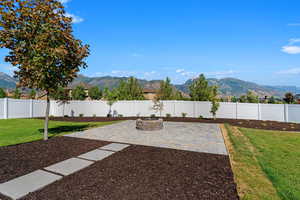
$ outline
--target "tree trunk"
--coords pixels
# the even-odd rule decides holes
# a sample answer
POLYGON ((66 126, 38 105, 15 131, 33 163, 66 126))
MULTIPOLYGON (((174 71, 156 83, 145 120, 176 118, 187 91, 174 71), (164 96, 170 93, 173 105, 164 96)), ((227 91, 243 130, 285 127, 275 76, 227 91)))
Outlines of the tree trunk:
POLYGON ((50 103, 49 94, 47 91, 47 101, 46 112, 45 116, 44 131, 44 140, 48 140, 48 129, 49 119, 50 103))

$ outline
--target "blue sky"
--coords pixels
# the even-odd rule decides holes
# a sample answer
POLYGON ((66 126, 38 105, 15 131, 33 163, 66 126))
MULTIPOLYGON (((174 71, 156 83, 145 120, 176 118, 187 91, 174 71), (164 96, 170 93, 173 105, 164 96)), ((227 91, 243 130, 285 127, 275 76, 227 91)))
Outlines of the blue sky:
MULTIPOLYGON (((102 76, 106 75, 119 76, 133 76, 146 79, 161 79, 169 76, 173 83, 181 83, 202 73, 214 78, 233 77, 268 85, 300 85, 300 1, 292 0, 203 0, 182 0, 178 1, 172 0, 154 0, 150 1, 132 0, 120 1, 112 0, 108 1, 96 0, 63 0, 69 16, 73 16, 74 24, 74 35, 91 46, 91 54, 87 60, 89 67, 80 73, 90 76, 102 76)), ((0 50, 0 70, 11 74, 11 68, 4 61, 5 50, 0 50)))

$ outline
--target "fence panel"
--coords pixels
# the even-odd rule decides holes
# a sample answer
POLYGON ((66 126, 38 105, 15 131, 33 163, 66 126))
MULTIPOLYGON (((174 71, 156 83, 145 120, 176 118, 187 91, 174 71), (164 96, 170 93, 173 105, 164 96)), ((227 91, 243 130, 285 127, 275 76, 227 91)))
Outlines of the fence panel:
POLYGON ((175 112, 176 101, 161 101, 163 102, 163 106, 162 115, 164 117, 168 114, 169 114, 172 116, 170 117, 175 116, 176 113, 175 112))
POLYGON ((281 121, 285 121, 284 114, 285 116, 285 113, 284 104, 260 104, 260 112, 261 118, 259 119, 264 120, 281 121))
POLYGON ((33 100, 32 103, 32 107, 33 109, 32 114, 33 112, 33 117, 41 117, 45 116, 46 109, 46 105, 47 105, 46 101, 38 100, 33 100))
POLYGON ((211 118, 212 116, 210 112, 211 107, 211 103, 209 102, 200 102, 196 101, 194 102, 195 108, 195 117, 201 117, 199 116, 206 118, 211 118))
MULTIPOLYGON (((85 116, 94 116, 92 115, 101 116, 106 116, 109 110, 109 106, 103 101, 72 101, 66 104, 65 103, 64 113, 65 115, 72 116, 78 116, 81 114, 83 114, 85 116)), ((62 103, 60 106, 64 106, 62 103)))
POLYGON ((287 106, 288 110, 288 120, 289 122, 293 122, 300 123, 300 106, 298 105, 290 104, 287 106))
POLYGON ((4 117, 4 99, 0 99, 0 119, 4 119, 5 115, 4 117))
POLYGON ((8 118, 26 118, 30 117, 30 100, 8 99, 8 118))
POLYGON ((119 115, 120 114, 124 116, 136 116, 135 111, 135 101, 119 101, 115 103, 114 103, 112 107, 112 113, 110 114, 115 114, 119 115))
POLYGON ((133 116, 149 116, 153 114, 158 115, 160 114, 158 113, 157 113, 152 109, 153 105, 153 102, 151 101, 135 101, 135 115, 133 116))
POLYGON ((238 103, 237 106, 237 118, 240 119, 251 119, 258 120, 259 118, 258 112, 259 107, 258 104, 252 103, 238 103))
POLYGON ((237 117, 237 105, 236 103, 226 102, 220 102, 220 105, 216 115, 217 118, 225 118, 236 119, 237 117))
POLYGON ((176 101, 175 106, 175 116, 180 117, 182 117, 183 113, 186 113, 186 116, 189 117, 194 117, 194 110, 195 110, 194 106, 194 102, 190 101, 176 101))

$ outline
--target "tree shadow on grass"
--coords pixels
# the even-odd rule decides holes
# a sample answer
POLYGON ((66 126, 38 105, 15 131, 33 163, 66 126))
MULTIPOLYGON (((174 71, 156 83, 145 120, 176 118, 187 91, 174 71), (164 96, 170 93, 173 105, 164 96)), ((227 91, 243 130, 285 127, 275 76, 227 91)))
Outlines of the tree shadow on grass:
MULTIPOLYGON (((58 135, 62 133, 75 132, 83 131, 87 129, 87 128, 91 126, 88 125, 72 125, 68 126, 58 126, 53 128, 49 128, 48 131, 49 134, 54 135, 52 136, 58 135)), ((44 129, 39 129, 39 132, 42 133, 44 132, 44 129)))

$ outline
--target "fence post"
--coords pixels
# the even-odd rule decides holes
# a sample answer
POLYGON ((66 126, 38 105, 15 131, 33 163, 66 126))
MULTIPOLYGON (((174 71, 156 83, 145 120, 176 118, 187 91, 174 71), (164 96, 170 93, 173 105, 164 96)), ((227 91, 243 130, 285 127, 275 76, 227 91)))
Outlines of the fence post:
POLYGON ((195 111, 196 107, 196 104, 195 106, 196 102, 197 101, 193 101, 193 117, 196 118, 195 114, 196 116, 195 112, 196 114, 196 109, 195 111))
POLYGON ((261 120, 261 105, 262 104, 258 103, 258 120, 261 120))
POLYGON ((238 102, 236 102, 236 113, 235 114, 237 120, 238 118, 238 102))
POLYGON ((288 115, 288 108, 289 104, 284 104, 284 118, 285 122, 289 122, 288 115))
POLYGON ((176 102, 178 101, 174 100, 173 102, 174 106, 173 107, 173 115, 175 118, 176 110, 176 102))
POLYGON ((4 107, 4 119, 8 119, 8 98, 4 98, 4 105, 3 103, 4 107))
POLYGON ((34 100, 30 99, 30 118, 33 118, 33 101, 34 100))

